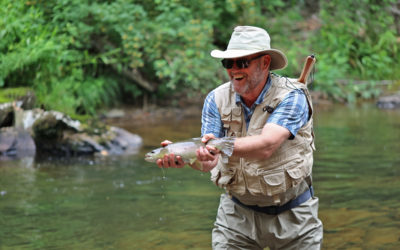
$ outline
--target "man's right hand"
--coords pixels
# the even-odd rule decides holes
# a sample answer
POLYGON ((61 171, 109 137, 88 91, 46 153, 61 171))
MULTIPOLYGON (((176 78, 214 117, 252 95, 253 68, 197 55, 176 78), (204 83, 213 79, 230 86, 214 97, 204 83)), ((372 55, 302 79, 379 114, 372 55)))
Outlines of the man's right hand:
MULTIPOLYGON (((156 162, 157 165, 161 168, 183 168, 185 164, 182 159, 181 156, 175 156, 172 152, 171 154, 165 155, 164 156, 162 159, 158 159, 156 162)), ((164 147, 173 142, 166 140, 162 142, 161 141, 161 146, 164 147)))

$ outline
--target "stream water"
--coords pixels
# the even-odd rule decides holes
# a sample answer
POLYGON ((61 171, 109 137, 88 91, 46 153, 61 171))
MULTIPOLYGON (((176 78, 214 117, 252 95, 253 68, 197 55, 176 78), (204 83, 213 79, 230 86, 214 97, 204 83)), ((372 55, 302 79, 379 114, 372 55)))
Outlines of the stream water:
MULTIPOLYGON (((145 144, 138 155, 119 157, 60 159, 25 159, 0 162, 0 250, 14 249, 210 249, 211 233, 220 195, 223 191, 209 182, 209 174, 196 171, 189 168, 160 170, 156 165, 143 161, 144 153, 158 146, 162 139, 178 140, 199 136, 200 117, 170 121, 164 123, 135 127, 124 126, 129 130, 142 136, 145 144)), ((353 107, 337 105, 317 109, 315 115, 316 150, 313 170, 315 191, 320 200, 319 215, 324 224, 324 249, 400 249, 400 111, 379 111, 372 103, 353 107)))

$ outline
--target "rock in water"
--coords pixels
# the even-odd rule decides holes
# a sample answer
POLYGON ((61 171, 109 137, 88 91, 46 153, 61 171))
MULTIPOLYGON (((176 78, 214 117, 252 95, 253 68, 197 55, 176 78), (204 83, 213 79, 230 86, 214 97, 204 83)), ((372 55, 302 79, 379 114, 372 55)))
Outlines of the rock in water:
POLYGON ((395 95, 380 97, 377 102, 377 106, 382 109, 393 109, 400 108, 400 94, 397 94, 395 95))
POLYGON ((13 127, 9 127, 5 128, 0 128, 0 158, 14 158, 34 157, 36 152, 36 148, 35 143, 30 135, 28 131, 17 129, 13 127))

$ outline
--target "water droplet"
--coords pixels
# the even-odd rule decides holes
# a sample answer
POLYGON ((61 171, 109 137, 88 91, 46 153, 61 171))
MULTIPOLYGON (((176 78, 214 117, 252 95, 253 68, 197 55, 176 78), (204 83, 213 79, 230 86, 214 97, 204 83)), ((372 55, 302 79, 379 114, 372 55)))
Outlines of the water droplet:
MULTIPOLYGON (((125 186, 124 182, 122 180, 120 181, 113 181, 113 186, 116 188, 124 188, 125 186)), ((138 183, 138 182, 137 180, 137 184, 140 184, 142 183, 138 183)))
POLYGON ((166 169, 162 168, 161 167, 162 173, 162 179, 165 180, 166 180, 166 169))

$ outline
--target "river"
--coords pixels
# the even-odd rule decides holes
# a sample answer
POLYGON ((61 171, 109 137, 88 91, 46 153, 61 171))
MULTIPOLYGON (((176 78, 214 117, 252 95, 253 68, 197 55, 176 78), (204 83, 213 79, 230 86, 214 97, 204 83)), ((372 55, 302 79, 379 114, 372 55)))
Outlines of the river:
MULTIPOLYGON (((191 118, 171 120, 162 123, 131 127, 125 124, 125 128, 144 137, 144 145, 139 154, 120 157, 57 159, 25 159, 0 162, 0 250, 15 249, 210 249, 211 233, 220 195, 223 191, 209 182, 209 174, 196 171, 189 168, 160 170, 156 165, 143 161, 144 153, 155 147, 164 139, 177 140, 199 136, 200 118, 195 115, 191 118)), ((400 249, 400 111, 383 111, 368 103, 355 106, 332 105, 324 108, 318 106, 315 113, 316 148, 313 171, 315 192, 320 199, 319 215, 324 224, 324 240, 323 249, 400 249)))

